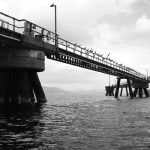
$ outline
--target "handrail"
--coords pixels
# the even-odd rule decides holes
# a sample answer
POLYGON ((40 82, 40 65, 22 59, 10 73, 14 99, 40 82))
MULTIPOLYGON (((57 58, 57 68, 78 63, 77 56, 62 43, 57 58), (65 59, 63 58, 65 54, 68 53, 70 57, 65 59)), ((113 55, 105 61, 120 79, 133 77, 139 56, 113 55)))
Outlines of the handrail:
POLYGON ((0 12, 0 15, 2 15, 10 19, 12 19, 13 23, 0 19, 1 25, 1 27, 4 27, 4 23, 8 24, 7 25, 7 27, 8 29, 10 25, 11 26, 14 28, 12 30, 16 32, 17 32, 16 29, 23 29, 22 34, 26 34, 35 38, 39 38, 45 42, 52 44, 53 44, 56 42, 57 42, 57 46, 61 48, 62 47, 67 51, 72 52, 78 54, 83 57, 87 58, 96 62, 98 62, 104 64, 108 66, 114 67, 114 68, 134 76, 137 77, 147 80, 148 80, 146 76, 146 75, 139 73, 141 72, 136 71, 131 68, 124 66, 113 60, 107 57, 104 57, 103 55, 93 51, 93 49, 88 49, 85 47, 80 46, 82 45, 78 45, 76 42, 75 44, 61 38, 53 32, 46 29, 29 21, 24 19, 20 19, 20 20, 13 17, 4 13, 0 12), (24 24, 21 26, 17 26, 18 21, 19 22, 23 22, 24 24), (56 36, 56 40, 55 38, 56 36), (38 35, 35 35, 36 34, 38 35))

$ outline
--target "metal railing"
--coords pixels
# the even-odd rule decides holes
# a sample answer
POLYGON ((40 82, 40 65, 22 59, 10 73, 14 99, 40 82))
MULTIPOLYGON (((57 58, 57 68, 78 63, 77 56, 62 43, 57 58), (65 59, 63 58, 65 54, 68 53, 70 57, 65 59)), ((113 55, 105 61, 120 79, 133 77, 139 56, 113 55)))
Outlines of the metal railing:
POLYGON ((55 33, 44 28, 31 22, 24 19, 22 19, 20 20, 8 15, 1 12, 0 13, 0 27, 5 28, 12 31, 31 36, 31 37, 36 38, 50 44, 56 45, 55 44, 56 41, 58 47, 70 52, 72 52, 81 56, 89 59, 100 63, 114 68, 134 76, 147 80, 147 76, 131 68, 125 66, 107 57, 105 57, 101 54, 98 53, 92 49, 89 49, 80 45, 76 43, 75 44, 61 38, 57 34, 55 37, 55 33), (8 19, 7 20, 7 21, 4 20, 8 19), (56 40, 55 38, 56 36, 56 40))

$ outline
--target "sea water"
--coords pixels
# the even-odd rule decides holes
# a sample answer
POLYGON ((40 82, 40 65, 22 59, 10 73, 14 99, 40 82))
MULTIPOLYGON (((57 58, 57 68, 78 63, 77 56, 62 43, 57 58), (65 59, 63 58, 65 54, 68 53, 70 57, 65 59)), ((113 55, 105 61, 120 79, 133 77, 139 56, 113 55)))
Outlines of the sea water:
POLYGON ((12 109, 8 108, 0 108, 0 150, 15 150, 19 149, 30 150, 146 150, 150 149, 150 98, 138 98, 130 99, 127 97, 121 97, 120 99, 116 99, 112 97, 106 97, 102 95, 50 95, 46 98, 49 99, 47 103, 33 109, 20 109, 16 108, 12 109))

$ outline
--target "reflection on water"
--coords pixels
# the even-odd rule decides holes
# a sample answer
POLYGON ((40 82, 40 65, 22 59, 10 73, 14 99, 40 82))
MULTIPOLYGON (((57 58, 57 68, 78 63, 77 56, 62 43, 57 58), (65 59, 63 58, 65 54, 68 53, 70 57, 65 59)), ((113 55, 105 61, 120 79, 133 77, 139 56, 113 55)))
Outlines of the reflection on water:
POLYGON ((37 146, 41 144, 42 143, 38 140, 41 135, 42 131, 42 127, 44 126, 44 123, 42 123, 42 118, 40 109, 36 110, 29 110, 11 109, 10 108, 8 109, 4 108, 0 110, 0 149, 13 149, 28 148, 31 146, 39 147, 37 146))
POLYGON ((119 150, 132 150, 136 149, 142 150, 146 150, 150 149, 150 98, 145 98, 141 99, 137 98, 130 100, 128 98, 124 97, 119 100, 117 100, 111 97, 91 96, 62 96, 56 96, 48 97, 48 103, 44 104, 43 106, 32 109, 24 110, 26 109, 5 109, 0 109, 0 149, 24 149, 35 150, 39 149, 43 150, 119 150))

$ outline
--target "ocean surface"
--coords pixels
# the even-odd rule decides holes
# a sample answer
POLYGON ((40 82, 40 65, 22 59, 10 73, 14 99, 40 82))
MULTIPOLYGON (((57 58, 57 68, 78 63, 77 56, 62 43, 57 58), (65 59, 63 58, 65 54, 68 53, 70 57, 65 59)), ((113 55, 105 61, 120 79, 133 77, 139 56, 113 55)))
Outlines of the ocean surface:
POLYGON ((150 98, 135 98, 131 100, 127 97, 122 97, 117 100, 112 97, 107 97, 100 95, 52 95, 47 98, 48 102, 46 104, 37 107, 33 109, 22 109, 14 108, 16 109, 4 108, 0 108, 0 150, 23 150, 21 149, 28 150, 150 150, 150 98))

